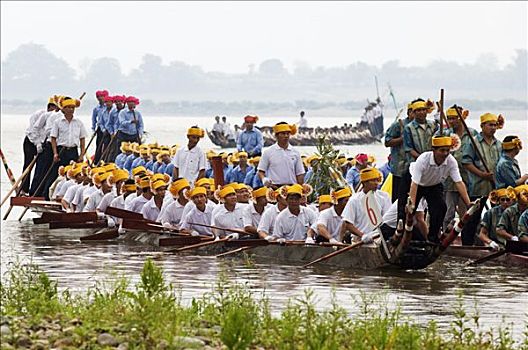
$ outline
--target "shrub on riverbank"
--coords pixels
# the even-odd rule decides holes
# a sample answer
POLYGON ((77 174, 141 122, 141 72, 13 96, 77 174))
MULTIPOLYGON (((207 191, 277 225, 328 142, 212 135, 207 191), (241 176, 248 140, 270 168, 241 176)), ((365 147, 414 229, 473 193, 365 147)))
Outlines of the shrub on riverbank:
POLYGON ((33 265, 19 266, 10 270, 0 286, 2 319, 1 323, 2 349, 19 348, 45 349, 50 348, 92 349, 110 347, 122 349, 183 349, 187 348, 268 349, 479 349, 528 349, 528 323, 523 343, 514 342, 510 328, 502 328, 495 331, 481 331, 478 325, 478 316, 466 314, 461 303, 455 307, 453 323, 448 333, 440 333, 434 321, 424 327, 402 317, 399 310, 391 311, 375 297, 363 296, 360 301, 361 313, 351 316, 333 299, 330 309, 322 312, 316 311, 312 292, 306 291, 304 298, 291 300, 279 316, 272 315, 268 299, 255 297, 247 286, 230 284, 221 277, 212 292, 192 301, 191 305, 184 306, 173 286, 165 281, 162 270, 148 259, 144 265, 140 280, 135 286, 131 286, 129 280, 121 278, 110 287, 100 283, 84 294, 74 296, 67 291, 59 293, 55 282, 33 265))

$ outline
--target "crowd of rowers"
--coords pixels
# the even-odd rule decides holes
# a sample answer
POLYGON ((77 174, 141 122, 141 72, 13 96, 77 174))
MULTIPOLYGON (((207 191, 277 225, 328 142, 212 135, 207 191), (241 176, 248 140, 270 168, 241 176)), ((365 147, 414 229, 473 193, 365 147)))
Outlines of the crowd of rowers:
MULTIPOLYGON (((121 134, 121 153, 112 161, 90 166, 83 161, 86 131, 82 122, 74 118, 74 111, 81 101, 63 96, 47 106, 61 114, 51 124, 50 139, 53 163, 57 171, 46 195, 62 203, 65 211, 97 211, 103 217, 108 205, 143 214, 145 219, 161 222, 165 227, 176 228, 194 235, 239 236, 228 229, 242 230, 252 237, 268 239, 341 242, 358 239, 370 244, 378 229, 369 219, 364 206, 364 198, 372 192, 383 219, 380 229, 387 240, 394 234, 398 223, 404 219, 406 203, 409 198, 415 216, 413 238, 437 242, 444 224, 455 211, 462 213, 476 198, 489 197, 494 207, 487 211, 481 221, 481 211, 472 217, 462 233, 462 242, 473 244, 476 238, 495 249, 508 240, 528 240, 528 194, 527 175, 521 176, 516 157, 522 148, 519 137, 507 136, 502 143, 493 136, 502 118, 489 112, 480 116, 481 132, 461 127, 468 112, 454 106, 448 109, 446 129, 439 133, 436 123, 426 118, 433 111, 431 102, 418 99, 408 104, 407 118, 395 122, 387 131, 385 140, 392 153, 387 168, 391 175, 392 196, 379 189, 384 177, 381 171, 371 166, 367 155, 361 154, 355 157, 353 166, 344 156, 337 159, 348 185, 318 195, 316 203, 307 203, 312 188, 304 182, 317 167, 317 156, 307 159, 308 171, 300 154, 288 141, 298 128, 283 121, 272 126, 276 143, 262 152, 262 138, 253 126, 258 118, 246 115, 244 122, 249 126, 243 131, 238 151, 231 155, 231 161, 238 161, 238 165, 230 168, 228 155, 224 153, 224 187, 214 183, 214 173, 206 162, 214 153, 205 154, 197 144, 206 132, 195 125, 187 130, 187 144, 182 148, 140 144, 142 129, 135 127, 141 115, 135 108, 140 102, 135 98, 124 98, 128 107, 120 111, 114 128, 121 134), (254 172, 251 184, 244 183, 250 170, 254 172)), ((110 98, 103 98, 107 111, 112 112, 110 98)), ((109 225, 119 224, 119 219, 108 217, 109 225)))

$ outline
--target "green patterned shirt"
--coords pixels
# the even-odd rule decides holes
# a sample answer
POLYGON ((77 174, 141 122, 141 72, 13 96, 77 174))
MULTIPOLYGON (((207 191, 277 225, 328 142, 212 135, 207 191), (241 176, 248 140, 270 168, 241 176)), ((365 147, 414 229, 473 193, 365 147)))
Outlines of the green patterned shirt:
MULTIPOLYGON (((501 142, 494 138, 491 144, 488 144, 484 139, 482 133, 478 133, 474 139, 480 151, 490 172, 494 172, 501 154, 501 142)), ((469 194, 471 197, 486 196, 494 189, 491 182, 476 175, 468 171, 469 181, 469 194)), ((472 164, 480 170, 482 171, 486 171, 481 159, 477 155, 472 143, 469 142, 462 145, 462 164, 472 164)))
POLYGON ((405 171, 407 172, 410 163, 415 161, 415 158, 411 154, 411 150, 414 150, 420 154, 432 150, 432 146, 431 142, 434 134, 436 125, 433 121, 426 120, 425 124, 421 124, 414 120, 405 126, 404 131, 404 148, 406 155, 405 171))
POLYGON ((496 228, 503 212, 504 212, 502 206, 498 205, 489 210, 485 212, 485 213, 481 221, 481 226, 487 229, 488 233, 488 237, 492 240, 505 245, 506 243, 505 239, 496 235, 496 228))
POLYGON ((502 214, 498 223, 497 228, 501 228, 510 234, 515 236, 519 236, 519 232, 518 227, 519 221, 521 214, 519 208, 519 204, 517 203, 505 209, 502 214))

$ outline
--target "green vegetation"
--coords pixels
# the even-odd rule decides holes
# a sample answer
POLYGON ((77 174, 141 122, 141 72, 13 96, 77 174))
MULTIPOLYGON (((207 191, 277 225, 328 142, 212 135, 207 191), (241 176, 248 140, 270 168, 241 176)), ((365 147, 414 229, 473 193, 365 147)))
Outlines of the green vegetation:
POLYGON ((290 300, 282 312, 276 316, 271 313, 269 300, 261 296, 255 296, 248 286, 229 283, 221 275, 212 291, 187 306, 182 304, 177 290, 165 281, 162 270, 148 259, 144 265, 139 282, 134 287, 123 277, 110 284, 99 283, 84 294, 74 295, 67 291, 59 292, 55 282, 33 265, 17 266, 7 272, 0 287, 2 349, 20 348, 45 349, 50 347, 80 349, 116 348, 121 349, 187 349, 191 348, 228 349, 464 349, 528 349, 528 323, 522 343, 514 341, 510 328, 506 327, 491 331, 480 330, 478 312, 470 316, 463 308, 461 298, 454 308, 453 321, 449 331, 441 333, 434 322, 421 326, 402 316, 400 310, 391 311, 382 297, 362 295, 358 300, 360 313, 350 316, 334 297, 328 311, 316 311, 313 292, 306 290, 304 297, 290 300))

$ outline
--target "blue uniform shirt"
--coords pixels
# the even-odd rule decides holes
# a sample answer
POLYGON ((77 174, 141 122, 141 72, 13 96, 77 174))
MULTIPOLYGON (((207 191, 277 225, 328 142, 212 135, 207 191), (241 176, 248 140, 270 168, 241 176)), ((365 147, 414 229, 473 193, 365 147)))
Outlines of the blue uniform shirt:
POLYGON ((152 171, 153 165, 154 165, 154 161, 152 160, 149 161, 144 165, 146 169, 152 171))
POLYGON ((212 178, 213 176, 213 170, 212 168, 208 168, 205 172, 205 177, 208 178, 212 178))
POLYGON ((254 128, 250 131, 246 130, 240 133, 237 140, 237 147, 238 151, 245 151, 251 156, 258 154, 262 152, 263 144, 263 137, 261 131, 258 129, 254 128))
POLYGON ((227 179, 227 183, 237 182, 238 183, 244 183, 245 178, 247 174, 254 167, 248 166, 247 166, 245 171, 242 171, 242 170, 239 165, 230 171, 227 179))
POLYGON ((164 170, 164 173, 172 177, 173 175, 175 165, 172 163, 168 163, 170 164, 167 164, 164 170))
POLYGON ((496 181, 495 185, 497 189, 501 188, 505 188, 509 186, 516 187, 516 181, 521 177, 521 173, 519 165, 517 160, 511 158, 503 152, 502 153, 496 167, 495 173, 496 181))
POLYGON ((128 156, 127 157, 124 164, 124 169, 128 170, 131 175, 132 171, 132 165, 134 161, 137 158, 133 153, 128 156))
POLYGON ((158 173, 158 168, 164 163, 157 162, 157 161, 153 163, 152 170, 153 173, 158 173))
POLYGON ((97 118, 97 122, 102 131, 106 131, 110 132, 109 129, 113 129, 113 128, 109 123, 110 119, 110 115, 114 109, 112 107, 109 112, 105 105, 104 107, 99 113, 97 118))
POLYGON ((139 166, 144 166, 146 164, 144 159, 140 157, 137 158, 133 160, 135 161, 132 162, 131 169, 133 169, 139 166))
POLYGON ((346 175, 346 182, 350 185, 355 189, 356 189, 360 182, 360 171, 354 166, 348 170, 348 171, 346 175))
POLYGON ((112 134, 117 132, 119 128, 119 121, 118 117, 120 110, 116 109, 118 108, 113 108, 110 113, 109 118, 107 125, 107 131, 112 134))
POLYGON ((127 156, 125 153, 121 153, 116 157, 115 162, 116 166, 121 169, 124 169, 124 166, 127 156))
POLYGON ((129 135, 134 135, 138 133, 141 138, 143 134, 143 128, 144 128, 142 116, 140 112, 136 110, 132 111, 127 108, 125 108, 119 112, 118 119, 119 125, 117 130, 129 135), (136 124, 132 123, 134 119, 134 113, 137 122, 136 124), (135 128, 137 124, 137 129, 135 128))
POLYGON ((92 112, 92 130, 95 131, 97 126, 98 126, 98 116, 100 112, 104 109, 105 109, 105 105, 103 104, 101 104, 95 107, 94 108, 92 112))

